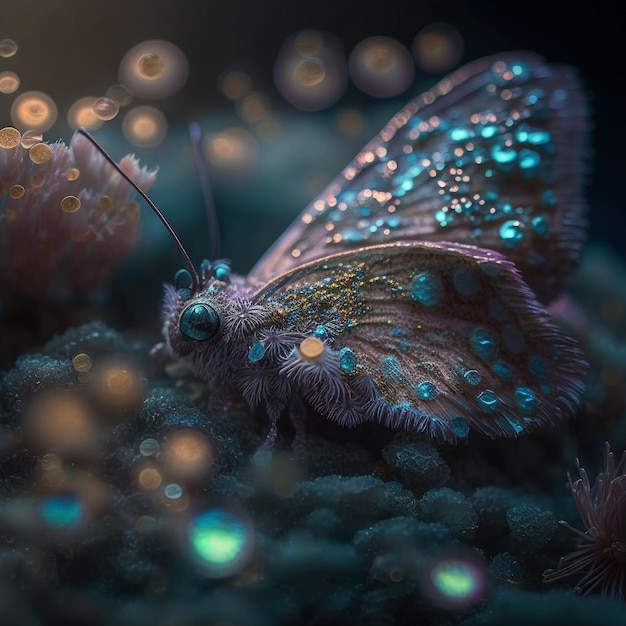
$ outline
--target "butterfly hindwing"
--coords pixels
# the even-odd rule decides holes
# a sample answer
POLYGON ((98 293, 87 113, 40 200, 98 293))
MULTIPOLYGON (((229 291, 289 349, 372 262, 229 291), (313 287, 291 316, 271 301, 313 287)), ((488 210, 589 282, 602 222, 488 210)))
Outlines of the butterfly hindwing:
POLYGON ((472 428, 492 436, 515 435, 557 420, 573 411, 581 392, 584 363, 576 344, 557 328, 522 280, 513 265, 498 253, 465 245, 441 243, 383 244, 337 255, 293 269, 257 291, 252 301, 273 311, 275 326, 323 337, 331 356, 327 366, 341 373, 343 387, 319 375, 298 382, 307 400, 321 413, 344 424, 370 420, 423 432, 452 442, 472 428))
POLYGON ((414 241, 456 241, 498 251, 514 262, 541 300, 549 300, 563 285, 563 280, 574 267, 584 236, 580 188, 583 170, 586 135, 585 103, 577 76, 571 68, 547 65, 541 58, 529 53, 512 53, 471 62, 407 105, 326 189, 306 209, 254 268, 249 279, 259 284, 308 261, 344 251, 391 242, 414 241))

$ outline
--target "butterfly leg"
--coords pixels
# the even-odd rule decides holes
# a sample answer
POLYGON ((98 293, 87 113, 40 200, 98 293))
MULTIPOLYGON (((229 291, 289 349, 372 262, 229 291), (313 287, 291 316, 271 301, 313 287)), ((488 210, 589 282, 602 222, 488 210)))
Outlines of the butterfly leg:
POLYGON ((291 402, 289 410, 289 417, 295 429, 295 435, 292 444, 292 450, 294 461, 303 461, 306 456, 306 431, 305 427, 306 409, 305 404, 300 397, 294 396, 291 402))
POLYGON ((270 427, 263 444, 261 445, 260 449, 270 450, 273 448, 277 434, 277 422, 283 408, 276 404, 268 403, 267 407, 267 411, 270 422, 270 427))

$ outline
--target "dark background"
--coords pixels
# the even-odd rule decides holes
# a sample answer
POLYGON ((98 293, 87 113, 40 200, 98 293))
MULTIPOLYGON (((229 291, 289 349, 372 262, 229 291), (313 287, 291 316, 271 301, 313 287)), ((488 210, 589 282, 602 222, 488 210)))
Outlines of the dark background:
MULTIPOLYGON (((252 78, 256 89, 266 95, 283 122, 281 134, 262 152, 259 170, 244 180, 213 180, 221 226, 224 255, 231 257, 238 272, 245 272, 306 204, 318 187, 335 174, 402 104, 441 76, 416 72, 415 85, 393 101, 374 100, 350 85, 341 102, 327 111, 312 113, 299 112, 283 100, 274 87, 271 70, 281 45, 289 36, 304 29, 316 29, 335 34, 348 54, 362 39, 374 35, 392 36, 410 49, 413 38, 425 25, 444 21, 460 31, 466 48, 461 62, 511 49, 530 49, 553 61, 577 66, 589 91, 595 127, 589 162, 591 176, 588 191, 591 239, 606 242, 623 254, 625 224, 623 183, 626 173, 624 117, 625 24, 619 7, 612 8, 609 3, 493 2, 366 0, 343 2, 320 0, 315 2, 232 0, 225 2, 183 0, 150 2, 88 2, 84 0, 0 0, 0 38, 9 37, 18 42, 19 52, 12 59, 0 59, 0 68, 15 71, 22 80, 20 91, 35 89, 49 93, 59 105, 59 122, 45 134, 47 139, 68 138, 72 135, 63 118, 70 104, 82 95, 102 95, 108 86, 117 82, 117 67, 126 50, 146 39, 167 39, 185 52, 190 66, 189 81, 177 95, 154 103, 166 114, 171 130, 162 145, 147 151, 124 144, 119 119, 109 123, 98 135, 116 157, 132 150, 146 163, 160 166, 159 179, 151 193, 188 245, 194 261, 208 255, 206 238, 197 234, 206 229, 197 182, 185 145, 187 120, 199 119, 206 128, 217 129, 238 122, 233 104, 219 90, 219 76, 229 69, 245 70, 252 78), (346 139, 333 131, 332 119, 339 107, 348 105, 359 109, 367 121, 361 135, 346 139)), ((155 250, 155 242, 168 239, 158 224, 144 212, 145 241, 138 255, 124 267, 130 280, 154 281, 155 292, 181 262, 172 246, 164 243, 175 261, 155 250)), ((0 94, 0 115, 7 123, 12 96, 0 94)))

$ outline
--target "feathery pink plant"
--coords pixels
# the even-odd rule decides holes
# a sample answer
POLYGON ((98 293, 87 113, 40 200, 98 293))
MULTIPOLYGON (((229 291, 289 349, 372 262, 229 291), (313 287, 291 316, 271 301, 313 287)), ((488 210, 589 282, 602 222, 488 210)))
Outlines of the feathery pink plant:
MULTIPOLYGON (((84 291, 99 285, 136 247, 139 234, 139 205, 133 200, 134 190, 105 160, 84 137, 75 134, 68 146, 61 141, 52 144, 38 143, 30 147, 14 128, 0 129, 0 278, 0 292, 40 298, 56 290, 68 288, 74 291, 84 291)), ((154 183, 156 172, 140 166, 136 158, 128 154, 118 164, 145 190, 154 183)))

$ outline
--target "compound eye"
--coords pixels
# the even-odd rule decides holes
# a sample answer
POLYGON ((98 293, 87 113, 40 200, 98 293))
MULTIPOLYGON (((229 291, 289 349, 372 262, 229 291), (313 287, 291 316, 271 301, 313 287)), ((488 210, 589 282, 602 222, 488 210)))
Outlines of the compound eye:
POLYGON ((212 338, 217 332, 220 322, 217 312, 210 305, 196 303, 188 307, 182 312, 179 323, 179 328, 182 334, 188 339, 200 341, 212 338))

